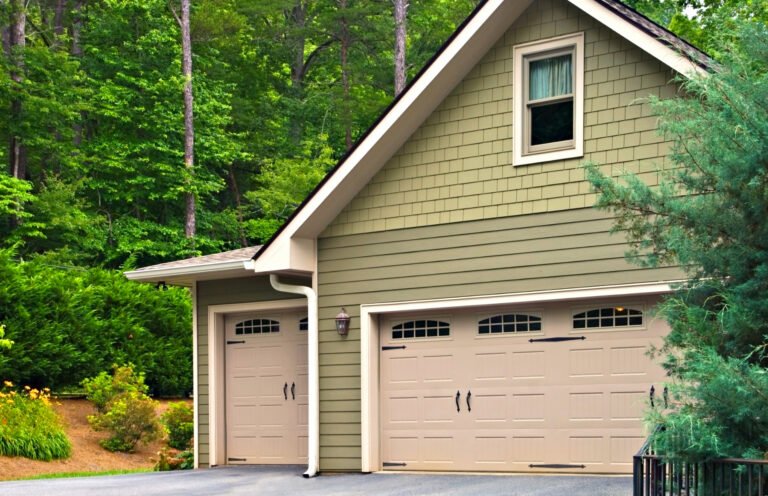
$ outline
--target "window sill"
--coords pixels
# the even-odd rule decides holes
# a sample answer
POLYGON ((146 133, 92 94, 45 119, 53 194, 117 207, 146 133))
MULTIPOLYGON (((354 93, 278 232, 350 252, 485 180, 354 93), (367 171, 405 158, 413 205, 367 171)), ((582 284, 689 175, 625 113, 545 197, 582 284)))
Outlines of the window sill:
POLYGON ((581 146, 571 149, 548 152, 544 152, 519 156, 516 154, 513 161, 514 166, 535 164, 560 160, 583 157, 583 151, 581 146))

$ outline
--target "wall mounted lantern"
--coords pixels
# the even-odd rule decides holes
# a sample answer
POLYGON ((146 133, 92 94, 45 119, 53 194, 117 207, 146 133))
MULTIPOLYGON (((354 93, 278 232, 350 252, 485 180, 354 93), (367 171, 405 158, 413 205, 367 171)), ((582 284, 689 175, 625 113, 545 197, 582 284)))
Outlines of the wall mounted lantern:
POLYGON ((345 308, 342 308, 341 311, 335 318, 336 329, 339 335, 343 336, 347 336, 349 330, 350 316, 346 312, 345 308))

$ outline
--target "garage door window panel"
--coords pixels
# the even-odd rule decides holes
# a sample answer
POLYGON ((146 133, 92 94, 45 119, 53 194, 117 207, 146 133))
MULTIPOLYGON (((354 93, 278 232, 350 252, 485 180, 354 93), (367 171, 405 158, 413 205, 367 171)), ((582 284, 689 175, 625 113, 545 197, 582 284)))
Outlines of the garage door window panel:
POLYGON ((393 340, 433 338, 444 337, 450 337, 450 325, 447 321, 428 319, 418 319, 402 322, 393 326, 391 336, 393 340))
POLYGON ((252 319, 239 322, 235 325, 235 335, 256 335, 275 334, 280 332, 280 321, 269 319, 252 319))
POLYGON ((542 320, 540 316, 536 315, 517 313, 495 315, 479 320, 477 329, 477 333, 482 336, 493 335, 505 335, 525 333, 538 333, 542 331, 542 320))
POLYGON ((644 312, 640 309, 618 306, 614 307, 607 307, 595 308, 573 314, 573 329, 578 330, 607 329, 624 328, 636 328, 644 326, 644 312))

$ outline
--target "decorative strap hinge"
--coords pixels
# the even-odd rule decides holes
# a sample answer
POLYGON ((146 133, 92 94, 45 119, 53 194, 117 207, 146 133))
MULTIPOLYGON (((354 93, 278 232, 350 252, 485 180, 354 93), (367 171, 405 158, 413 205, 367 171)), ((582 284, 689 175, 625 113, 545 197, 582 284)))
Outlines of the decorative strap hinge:
POLYGON ((407 464, 403 462, 383 462, 382 465, 384 467, 405 467, 407 464))
POLYGON ((558 469, 562 469, 579 468, 583 469, 587 467, 582 464, 529 464, 529 468, 535 468, 558 469))
POLYGON ((401 349, 406 349, 406 346, 404 345, 399 345, 395 346, 382 346, 382 351, 392 350, 401 349))

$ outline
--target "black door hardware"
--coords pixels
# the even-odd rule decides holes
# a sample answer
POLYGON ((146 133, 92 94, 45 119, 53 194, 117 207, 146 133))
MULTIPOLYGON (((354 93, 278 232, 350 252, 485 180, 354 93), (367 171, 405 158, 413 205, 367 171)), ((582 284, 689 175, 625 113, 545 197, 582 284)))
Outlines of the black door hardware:
POLYGON ((243 462, 247 461, 246 458, 236 458, 228 457, 227 460, 231 462, 243 462))
POLYGON ((227 340, 226 343, 227 345, 234 344, 243 344, 246 342, 243 340, 227 340))
POLYGON ((582 464, 578 465, 570 464, 529 464, 529 468, 538 468, 559 469, 580 468, 582 469, 587 467, 582 464))
POLYGON ((467 407, 468 411, 471 412, 471 405, 470 400, 472 395, 471 391, 468 391, 466 399, 467 407))
POLYGON ((285 400, 287 400, 287 387, 288 389, 287 381, 284 385, 283 391, 285 400))
POLYGON ((558 342, 578 340, 585 340, 586 336, 575 336, 571 337, 561 337, 539 338, 537 339, 533 338, 529 339, 529 343, 538 342, 558 342))
POLYGON ((400 462, 383 462, 382 465, 384 467, 405 467, 406 465, 406 463, 400 462))
POLYGON ((460 412, 460 391, 457 391, 455 399, 456 404, 457 412, 460 412))
POLYGON ((291 391, 292 399, 295 400, 295 381, 291 386, 291 391))
POLYGON ((406 349, 406 346, 404 345, 399 345, 395 346, 382 346, 382 351, 392 350, 399 349, 406 349))

